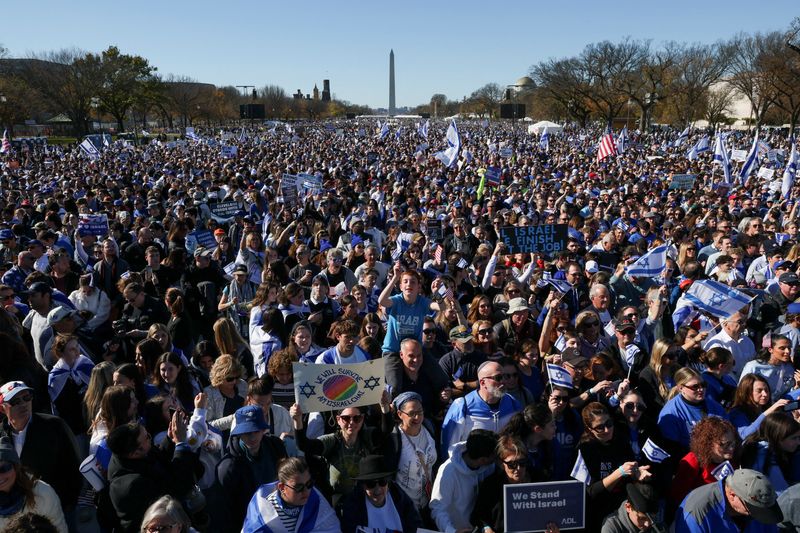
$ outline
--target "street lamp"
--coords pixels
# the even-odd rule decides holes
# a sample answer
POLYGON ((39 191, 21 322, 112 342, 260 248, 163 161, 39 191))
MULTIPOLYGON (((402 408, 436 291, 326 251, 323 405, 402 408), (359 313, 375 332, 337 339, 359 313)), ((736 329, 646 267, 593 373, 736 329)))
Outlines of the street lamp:
POLYGON ((650 93, 649 92, 645 94, 643 102, 645 107, 644 106, 642 121, 642 129, 646 131, 649 127, 650 117, 650 110, 653 105, 659 100, 659 96, 656 92, 650 93))
MULTIPOLYGON (((5 117, 5 107, 7 102, 7 98, 4 94, 0 93, 0 104, 2 104, 3 108, 3 113, 4 114, 0 115, 0 119, 4 119, 5 117)), ((6 125, 1 122, 0 123, 0 127, 4 126, 6 125)))
MULTIPOLYGON (((100 99, 96 97, 92 97, 90 101, 90 105, 95 111, 97 115, 98 121, 98 125, 101 135, 103 134, 102 121, 99 110, 100 106, 100 99)), ((102 136, 101 141, 102 143, 102 136)))

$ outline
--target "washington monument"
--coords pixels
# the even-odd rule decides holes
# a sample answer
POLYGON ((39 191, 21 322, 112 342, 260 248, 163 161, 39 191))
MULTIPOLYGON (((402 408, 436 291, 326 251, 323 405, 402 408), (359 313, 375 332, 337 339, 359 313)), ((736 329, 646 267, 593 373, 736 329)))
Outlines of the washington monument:
POLYGON ((389 63, 389 109, 388 114, 392 116, 396 115, 395 90, 395 82, 394 59, 394 55, 393 50, 390 50, 389 63))

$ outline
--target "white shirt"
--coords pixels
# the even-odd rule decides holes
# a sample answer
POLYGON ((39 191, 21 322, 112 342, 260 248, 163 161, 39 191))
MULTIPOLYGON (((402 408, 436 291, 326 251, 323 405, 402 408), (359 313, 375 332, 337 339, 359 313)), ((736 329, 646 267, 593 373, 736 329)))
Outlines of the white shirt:
POLYGON ((366 531, 403 531, 402 523, 397 510, 393 503, 390 492, 387 490, 385 504, 381 507, 377 507, 366 497, 367 518, 368 522, 366 531))
POLYGON ((731 373, 737 382, 744 367, 747 363, 755 358, 756 352, 753 342, 746 335, 741 335, 738 341, 732 339, 723 328, 718 333, 706 341, 703 349, 707 351, 714 346, 720 346, 729 350, 732 354, 734 358, 734 367, 731 373))
POLYGON ((26 438, 28 428, 30 423, 30 419, 23 429, 23 430, 18 433, 12 430, 12 435, 14 444, 18 457, 21 457, 24 445, 26 438))

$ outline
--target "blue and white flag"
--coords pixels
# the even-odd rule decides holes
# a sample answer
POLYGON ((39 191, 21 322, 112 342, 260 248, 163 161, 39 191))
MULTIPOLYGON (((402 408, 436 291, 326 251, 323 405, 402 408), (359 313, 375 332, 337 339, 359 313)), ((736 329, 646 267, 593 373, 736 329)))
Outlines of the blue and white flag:
POLYGON ((584 460, 580 451, 579 452, 576 461, 570 475, 572 478, 582 482, 587 486, 591 485, 592 481, 588 468, 584 460))
POLYGON ((675 147, 679 147, 688 139, 690 130, 690 126, 687 126, 686 128, 678 137, 673 143, 672 146, 675 147))
POLYGON ((382 124, 379 134, 379 139, 384 139, 389 133, 388 120, 387 122, 382 124))
POLYGON ((569 283, 564 280, 555 279, 551 278, 543 279, 546 283, 552 287, 557 291, 561 293, 566 294, 572 291, 573 287, 569 283))
POLYGON ((781 192, 784 199, 789 199, 795 181, 798 164, 800 162, 794 137, 792 135, 791 140, 792 149, 790 156, 787 162, 783 177, 781 192))
POLYGON ((548 363, 547 366, 547 372, 551 385, 568 388, 573 388, 572 378, 568 371, 562 367, 554 364, 548 363))
POLYGON ((549 139, 550 135, 546 127, 545 127, 541 135, 539 142, 539 148, 547 152, 549 151, 549 139))
POLYGON ((718 465, 711 473, 716 479, 721 481, 728 476, 734 473, 734 469, 732 465, 729 461, 725 461, 718 465))
POLYGON ((775 233, 774 236, 776 242, 778 246, 782 246, 784 242, 787 242, 792 237, 787 233, 775 233))
POLYGON ((661 275, 666 267, 667 251, 668 247, 666 244, 657 247, 649 251, 632 264, 627 267, 626 271, 629 276, 636 277, 656 277, 661 275))
POLYGON ((395 133, 395 137, 398 141, 401 138, 403 130, 402 126, 400 126, 395 133))
POLYGON ((427 121, 421 124, 418 128, 418 134, 422 137, 427 140, 428 138, 428 133, 430 120, 427 120, 427 121))
POLYGON ((747 181, 758 159, 758 129, 756 131, 752 147, 747 157, 742 166, 739 174, 742 185, 747 185, 747 181))
POLYGON ((100 152, 90 140, 87 138, 81 142, 79 146, 82 152, 85 156, 91 160, 97 160, 100 156, 100 152))
POLYGON ((693 282, 691 286, 684 296, 689 303, 696 308, 717 317, 725 318, 729 317, 751 302, 753 298, 742 292, 717 281, 709 280, 698 280, 693 282))
POLYGON ((720 132, 716 137, 713 158, 713 162, 721 165, 723 170, 725 179, 724 183, 731 184, 731 179, 732 169, 728 153, 724 143, 723 135, 720 132))
POLYGON ((451 120, 451 123, 446 132, 446 141, 448 148, 443 151, 435 153, 434 157, 442 162, 446 167, 450 167, 457 161, 459 152, 461 147, 461 140, 454 120, 451 120))
POLYGON ((695 160, 700 153, 710 150, 710 146, 709 139, 707 135, 705 135, 696 143, 692 147, 687 154, 687 158, 690 160, 695 160))
POLYGON ((627 135, 628 137, 627 125, 625 125, 621 131, 617 139, 617 149, 620 154, 624 152, 627 146, 627 135))
POLYGON ((649 460, 654 463, 660 463, 671 456, 668 453, 657 445, 656 445, 649 437, 642 448, 642 451, 649 460))

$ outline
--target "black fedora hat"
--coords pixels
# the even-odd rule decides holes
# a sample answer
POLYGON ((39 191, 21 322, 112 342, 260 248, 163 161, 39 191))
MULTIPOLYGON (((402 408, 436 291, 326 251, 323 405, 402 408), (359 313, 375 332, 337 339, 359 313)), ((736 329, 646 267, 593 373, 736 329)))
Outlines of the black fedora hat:
POLYGON ((353 477, 354 480, 361 481, 366 481, 390 477, 397 472, 387 466, 384 456, 380 455, 368 455, 360 460, 359 465, 359 471, 358 476, 353 477))

